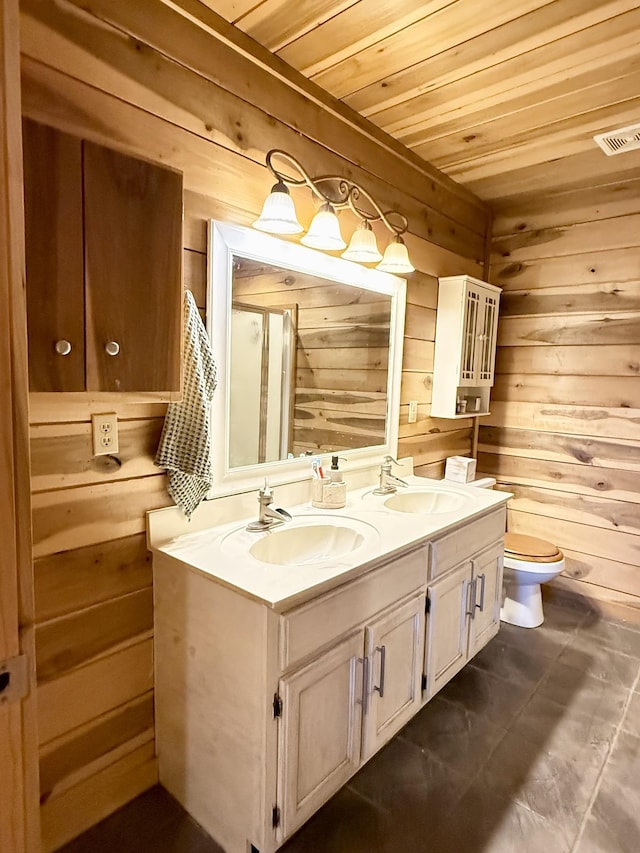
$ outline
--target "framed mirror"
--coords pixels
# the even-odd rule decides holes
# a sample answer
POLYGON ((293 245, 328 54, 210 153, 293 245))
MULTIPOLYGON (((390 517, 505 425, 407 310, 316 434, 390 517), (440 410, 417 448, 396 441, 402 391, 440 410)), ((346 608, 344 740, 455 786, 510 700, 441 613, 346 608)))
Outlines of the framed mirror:
POLYGON ((218 369, 218 385, 214 394, 212 427, 213 497, 257 488, 266 475, 272 484, 291 482, 311 476, 311 456, 337 454, 345 459, 345 469, 371 464, 387 453, 396 454, 397 445, 406 286, 405 280, 252 230, 211 220, 209 231, 209 258, 207 308, 207 327, 218 369))

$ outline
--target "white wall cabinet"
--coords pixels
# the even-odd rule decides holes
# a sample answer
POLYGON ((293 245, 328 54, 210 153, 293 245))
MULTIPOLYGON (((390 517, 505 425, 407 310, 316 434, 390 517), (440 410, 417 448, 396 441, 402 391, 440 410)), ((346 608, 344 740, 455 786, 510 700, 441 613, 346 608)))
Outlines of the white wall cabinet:
POLYGON ((281 612, 162 552, 154 554, 156 711, 160 781, 228 853, 273 853, 423 706, 426 702, 498 629, 505 510, 502 506, 429 542, 425 541, 368 568, 363 574, 281 612), (425 628, 427 592, 430 606, 425 628))
POLYGON ((466 276, 439 278, 438 302, 431 415, 435 417, 452 418, 488 414, 490 389, 494 381, 494 376, 500 289, 483 281, 466 276))

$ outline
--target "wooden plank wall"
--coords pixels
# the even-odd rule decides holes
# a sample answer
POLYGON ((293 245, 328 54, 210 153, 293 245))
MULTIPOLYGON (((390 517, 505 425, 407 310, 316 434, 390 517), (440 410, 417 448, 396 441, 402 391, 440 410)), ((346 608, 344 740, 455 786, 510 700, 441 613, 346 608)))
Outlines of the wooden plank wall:
POLYGON ((515 493, 508 510, 508 529, 554 540, 565 553, 567 566, 559 585, 599 601, 602 609, 617 609, 631 619, 629 608, 640 608, 640 245, 640 206, 633 182, 622 182, 603 188, 576 191, 540 200, 528 210, 506 210, 496 221, 491 281, 505 288, 501 304, 496 384, 492 396, 491 415, 480 428, 480 470, 497 477, 501 487, 515 493))
MULTIPOLYGON (((267 148, 282 147, 297 155, 313 174, 340 172, 362 181, 386 209, 397 206, 409 216, 412 232, 406 239, 418 269, 409 284, 402 393, 401 454, 412 453, 428 474, 448 455, 470 451, 470 422, 436 422, 429 418, 437 276, 464 273, 481 277, 488 218, 486 210, 464 192, 457 193, 445 179, 441 182, 335 115, 323 113, 316 101, 269 72, 158 0, 96 0, 87 12, 83 0, 22 0, 23 110, 30 117, 122 151, 181 169, 185 184, 184 276, 204 309, 206 262, 206 220, 211 217, 246 225, 255 219, 272 181, 263 164, 267 148), (418 423, 406 425, 409 399, 420 402, 418 423)), ((156 781, 152 700, 152 577, 144 539, 145 511, 168 504, 163 475, 152 465, 165 407, 148 399, 132 402, 115 394, 107 401, 52 395, 31 396, 31 435, 43 840, 46 852, 56 848, 156 781), (115 410, 120 420, 120 464, 91 455, 90 414, 115 410)), ((309 220, 309 201, 299 211, 309 220)))

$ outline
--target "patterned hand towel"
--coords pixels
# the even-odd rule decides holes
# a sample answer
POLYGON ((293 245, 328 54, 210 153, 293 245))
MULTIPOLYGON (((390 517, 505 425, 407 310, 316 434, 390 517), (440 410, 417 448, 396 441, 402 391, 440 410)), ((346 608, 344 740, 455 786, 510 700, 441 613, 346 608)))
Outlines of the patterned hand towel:
POLYGON ((212 471, 210 455, 211 437, 211 404, 217 381, 217 372, 207 335, 192 294, 188 289, 185 293, 183 368, 183 400, 168 406, 155 464, 166 469, 168 478, 168 492, 189 519, 212 485, 212 471))

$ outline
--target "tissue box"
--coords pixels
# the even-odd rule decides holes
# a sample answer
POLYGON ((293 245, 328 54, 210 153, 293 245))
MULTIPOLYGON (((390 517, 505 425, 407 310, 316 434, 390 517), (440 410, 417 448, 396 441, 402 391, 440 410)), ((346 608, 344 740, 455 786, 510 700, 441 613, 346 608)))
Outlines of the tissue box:
POLYGON ((456 456, 446 458, 445 473, 445 479, 453 482, 466 483, 473 481, 476 475, 476 459, 468 457, 456 456))

